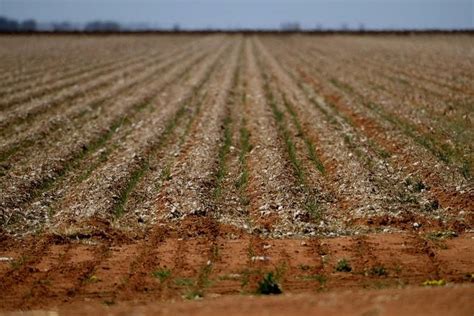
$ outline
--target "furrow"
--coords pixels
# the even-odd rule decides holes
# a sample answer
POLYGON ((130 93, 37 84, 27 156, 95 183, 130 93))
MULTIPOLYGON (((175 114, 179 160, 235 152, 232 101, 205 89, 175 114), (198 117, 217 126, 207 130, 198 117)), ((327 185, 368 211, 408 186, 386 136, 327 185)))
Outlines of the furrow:
POLYGON ((68 86, 64 81, 79 82, 82 76, 97 70, 103 69, 108 70, 116 68, 118 63, 119 64, 127 60, 127 64, 138 62, 142 59, 152 58, 158 54, 157 52, 152 53, 144 51, 145 52, 134 52, 133 55, 119 56, 113 60, 105 60, 89 61, 86 64, 82 59, 76 64, 71 65, 65 70, 63 65, 59 66, 61 70, 60 75, 52 78, 44 78, 44 75, 36 80, 30 76, 28 77, 28 81, 22 85, 17 83, 8 89, 0 89, 0 96, 9 95, 5 100, 8 104, 2 109, 9 108, 11 102, 14 104, 20 103, 22 98, 29 99, 59 90, 68 86), (29 96, 22 96, 26 94, 29 96))
POLYGON ((246 160, 248 154, 251 148, 248 138, 248 131, 243 120, 242 110, 246 101, 245 84, 243 76, 244 62, 244 45, 242 45, 237 68, 233 82, 234 85, 230 92, 229 99, 229 108, 224 121, 224 130, 223 141, 218 154, 218 168, 216 174, 216 182, 213 194, 213 198, 215 201, 219 222, 248 230, 252 229, 248 216, 248 198, 246 194, 246 187, 248 180, 248 172, 246 160))
MULTIPOLYGON (((444 138, 443 134, 447 132, 435 133, 438 135, 431 135, 437 131, 432 129, 433 122, 426 122, 424 130, 420 127, 420 123, 425 119, 417 118, 416 123, 410 122, 409 118, 403 117, 403 112, 399 111, 404 107, 400 108, 398 103, 392 105, 389 99, 386 98, 380 103, 375 100, 373 95, 369 97, 365 88, 358 87, 357 89, 352 85, 348 85, 345 78, 343 82, 336 78, 339 72, 332 73, 324 73, 324 80, 330 81, 341 94, 350 96, 356 103, 361 105, 376 116, 374 119, 379 120, 388 124, 393 128, 394 127, 417 144, 425 149, 442 162, 454 166, 459 169, 459 173, 468 179, 471 177, 472 159, 468 153, 469 149, 469 145, 465 146, 462 144, 452 144, 444 142, 440 137, 444 138), (393 110, 387 109, 387 107, 393 108, 393 110)), ((299 57, 308 65, 312 64, 307 58, 299 57)), ((356 80, 354 84, 358 84, 356 80)), ((423 113, 419 111, 416 113, 423 113)))
MULTIPOLYGON (((140 44, 140 39, 127 41, 126 39, 115 38, 103 41, 99 46, 95 45, 94 50, 90 50, 87 44, 87 40, 76 42, 82 47, 68 47, 64 48, 68 53, 65 61, 64 55, 54 56, 49 47, 42 51, 39 47, 35 46, 36 50, 27 52, 38 58, 35 64, 43 64, 42 68, 35 77, 31 72, 24 76, 16 79, 12 86, 17 90, 25 92, 28 87, 37 88, 41 85, 51 84, 81 74, 87 73, 86 69, 93 69, 104 66, 116 64, 117 62, 129 60, 133 61, 142 58, 151 57, 157 53, 150 54, 150 50, 156 52, 157 45, 154 43, 147 45, 140 44), (40 77, 37 81, 36 77, 40 77), (19 84, 22 81, 23 85, 19 84)), ((167 49, 183 44, 185 41, 171 39, 164 37, 160 37, 157 42, 167 49)), ((68 41, 57 40, 54 44, 59 45, 63 44, 68 41)), ((15 91, 11 90, 3 92, 11 95, 15 91)), ((29 65, 26 69, 32 69, 29 65)), ((59 47, 54 48, 59 51, 59 47)), ((20 55, 25 52, 19 52, 20 55)))
POLYGON ((221 136, 221 125, 225 118, 229 93, 232 86, 232 79, 236 70, 238 55, 238 42, 233 48, 228 66, 216 74, 208 85, 207 99, 203 101, 202 115, 195 123, 190 132, 191 137, 186 143, 180 159, 173 165, 170 171, 171 178, 163 184, 163 189, 157 199, 157 204, 163 218, 176 219, 183 219, 186 215, 213 216, 215 211, 210 199, 215 180, 214 175, 216 168, 218 152, 218 146, 221 136))
POLYGON ((288 168, 285 160, 284 145, 279 141, 278 127, 273 124, 273 115, 270 108, 268 108, 261 74, 257 64, 253 39, 250 39, 245 51, 246 59, 245 79, 247 86, 246 97, 248 101, 245 105, 244 112, 245 127, 249 132, 249 143, 252 144, 252 149, 248 155, 247 161, 249 172, 249 176, 247 188, 247 195, 250 200, 249 211, 254 231, 265 235, 282 236, 293 233, 300 233, 305 228, 299 225, 304 224, 296 220, 297 214, 301 213, 302 209, 301 201, 303 197, 292 172, 288 168))
MULTIPOLYGON (((110 74, 111 71, 118 69, 123 69, 124 67, 133 66, 147 60, 149 58, 138 57, 140 58, 125 58, 117 63, 112 63, 100 66, 100 65, 86 69, 75 76, 64 80, 60 80, 56 83, 52 83, 42 86, 43 85, 35 86, 31 91, 27 89, 23 89, 18 93, 10 93, 7 97, 3 98, 2 103, 0 103, 0 109, 4 112, 10 108, 20 106, 25 106, 26 101, 34 100, 39 103, 44 99, 48 100, 51 95, 57 95, 71 87, 76 86, 95 78, 99 78, 102 76, 110 74)), ((153 58, 154 53, 149 57, 153 58)))
MULTIPOLYGON (((130 97, 126 102, 116 103, 118 106, 111 106, 104 109, 110 111, 111 115, 105 115, 101 116, 99 122, 90 121, 82 130, 84 132, 86 146, 83 147, 75 141, 71 143, 73 151, 71 156, 67 156, 63 166, 58 166, 52 165, 48 168, 53 168, 50 172, 58 173, 55 177, 49 178, 43 178, 41 186, 32 181, 29 185, 32 188, 36 187, 38 193, 44 192, 53 182, 57 178, 64 174, 78 162, 88 155, 100 149, 101 145, 109 139, 123 123, 127 122, 126 118, 134 113, 138 113, 142 111, 164 87, 169 86, 174 80, 180 76, 185 75, 187 70, 191 66, 193 61, 198 61, 199 55, 189 61, 189 63, 181 65, 162 78, 160 78, 161 85, 153 85, 152 89, 148 90, 146 85, 136 92, 136 95, 130 97), (104 119, 106 124, 102 124, 102 126, 110 126, 110 128, 97 131, 90 128, 104 119), (79 145, 80 149, 73 149, 79 145), (54 168, 58 168, 56 172, 54 168)), ((3 203, 7 212, 9 203, 13 203, 5 199, 3 203)), ((76 136, 84 139, 79 132, 76 136)), ((28 198, 37 197, 37 193, 28 198)), ((10 215, 8 211, 4 216, 10 215)), ((23 199, 23 203, 28 200, 23 199)), ((48 163, 47 160, 42 163, 48 163)), ((12 197, 17 195, 13 193, 12 197)))
MULTIPOLYGON (((6 113, 0 123, 0 126, 14 126, 20 123, 30 123, 33 118, 39 114, 40 114, 63 105, 64 102, 68 103, 77 98, 105 87, 111 84, 115 80, 128 76, 129 72, 133 73, 132 69, 139 71, 147 68, 142 68, 144 65, 137 64, 131 69, 117 69, 111 73, 107 73, 102 77, 100 77, 82 85, 77 85, 73 87, 55 95, 52 99, 40 100, 34 100, 27 105, 29 106, 23 106, 18 109, 14 109, 11 113, 6 113)), ((165 60, 174 54, 165 53, 157 60, 165 60)), ((182 53, 186 53, 185 49, 182 53)))
MULTIPOLYGON (((303 129, 297 114, 294 108, 276 84, 278 81, 269 69, 265 67, 261 54, 259 54, 258 63, 263 72, 264 88, 269 105, 271 109, 282 140, 285 145, 286 153, 304 197, 303 207, 304 211, 297 214, 295 219, 310 223, 322 224, 324 217, 325 210, 332 201, 333 192, 324 185, 324 180, 321 176, 325 170, 324 166, 316 153, 315 145, 307 134, 303 129)), ((308 226, 305 233, 313 235, 316 233, 315 229, 308 226)))
MULTIPOLYGON (((321 88, 324 88, 306 72, 299 68, 298 74, 304 74, 303 78, 296 80, 303 80, 303 82, 308 82, 311 86, 312 91, 307 90, 304 83, 300 85, 305 92, 312 98, 312 103, 318 106, 326 114, 329 121, 340 116, 346 121, 345 126, 356 129, 343 139, 351 144, 360 131, 370 138, 367 140, 359 139, 364 143, 383 160, 387 159, 385 152, 391 152, 395 149, 393 147, 387 148, 387 142, 376 139, 371 139, 375 135, 380 136, 380 133, 374 134, 367 134, 367 131, 373 128, 373 124, 367 124, 367 120, 362 121, 354 118, 354 115, 349 115, 351 107, 346 105, 342 105, 339 99, 335 98, 330 94, 321 88), (321 93, 326 99, 322 99, 315 93, 321 93), (335 116, 330 115, 335 110, 335 116)), ((420 204, 417 209, 424 209, 432 203, 431 193, 422 189, 417 191, 413 188, 413 184, 418 176, 419 172, 410 173, 405 170, 406 166, 401 166, 389 159, 391 167, 385 163, 380 166, 376 164, 371 168, 376 171, 373 167, 377 167, 383 173, 390 172, 391 176, 383 177, 379 177, 377 181, 379 182, 385 179, 393 180, 393 185, 398 183, 399 191, 398 196, 394 197, 401 202, 406 202, 410 203, 415 200, 418 192, 425 192, 425 197, 420 200, 420 204), (393 177, 393 167, 399 173, 397 178, 393 177), (406 189, 400 184, 406 183, 406 189), (388 166, 389 170, 385 170, 388 166)), ((435 208, 430 208, 429 211, 437 210, 435 208)), ((387 190, 390 186, 385 185, 387 190)), ((352 147, 356 149, 359 147, 352 147)))
POLYGON ((188 52, 185 51, 179 54, 169 53, 167 55, 177 57, 174 59, 155 64, 144 71, 139 72, 137 76, 129 78, 129 80, 121 80, 115 83, 108 89, 100 89, 92 98, 89 94, 76 100, 71 104, 62 104, 52 110, 36 115, 32 123, 30 119, 26 119, 23 125, 23 133, 20 126, 15 125, 14 132, 18 135, 10 140, 5 142, 0 151, 0 161, 5 160, 33 145, 39 145, 40 142, 48 139, 48 136, 56 137, 60 135, 59 133, 52 133, 68 124, 73 124, 79 126, 84 122, 97 117, 97 111, 108 104, 115 98, 121 95, 125 95, 141 84, 146 84, 154 78, 159 73, 165 71, 188 56, 188 52))
MULTIPOLYGON (((98 216, 111 219, 120 215, 119 211, 127 201, 129 195, 147 170, 150 155, 154 155, 162 144, 162 140, 166 133, 167 124, 173 128, 172 121, 183 106, 190 100, 205 78, 206 74, 206 68, 202 68, 188 84, 178 88, 178 93, 170 94, 170 101, 157 99, 159 112, 139 122, 137 127, 119 143, 119 149, 112 153, 105 164, 95 171, 87 180, 82 182, 70 195, 64 199, 64 203, 55 216, 55 220, 61 223, 66 218, 70 218, 79 223, 84 219, 93 216, 98 216), (150 129, 150 126, 156 126, 156 129, 150 129)), ((222 53, 226 46, 222 44, 218 51, 222 53)), ((207 67, 212 64, 213 59, 207 59, 207 67)), ((214 58, 218 57, 217 53, 214 58)))
POLYGON ((206 98, 208 91, 204 88, 219 66, 217 60, 213 59, 212 67, 206 68, 204 78, 193 90, 192 95, 181 104, 177 113, 164 129, 163 137, 160 145, 150 155, 144 166, 146 172, 139 180, 136 185, 130 188, 130 194, 124 202, 117 207, 122 209, 123 218, 119 218, 123 227, 134 227, 136 223, 151 224, 155 224, 157 220, 157 214, 155 209, 154 200, 156 196, 162 188, 164 183, 171 179, 171 168, 182 152, 185 144, 188 139, 191 128, 195 121, 199 119, 202 114, 201 109, 206 98))
MULTIPOLYGON (((326 156, 322 159, 328 167, 326 168, 330 181, 337 184, 332 184, 333 188, 337 189, 336 193, 339 201, 338 206, 343 213, 338 214, 333 212, 333 216, 342 215, 348 211, 369 206, 373 206, 376 202, 376 197, 369 193, 373 187, 367 179, 367 174, 360 175, 356 178, 354 173, 348 172, 344 169, 363 169, 358 161, 351 158, 353 154, 348 150, 344 143, 340 142, 341 137, 338 132, 331 128, 331 124, 327 121, 330 117, 325 117, 324 112, 317 108, 317 112, 313 111, 314 107, 305 97, 291 79, 285 75, 285 73, 278 69, 276 64, 273 64, 273 71, 276 71, 274 79, 280 81, 281 91, 285 91, 287 102, 291 102, 294 106, 301 113, 300 118, 309 120, 307 122, 312 124, 312 129, 308 131, 314 135, 315 139, 319 140, 320 151, 326 156), (350 210, 343 209, 350 205, 350 210), (344 166, 344 168, 339 168, 339 166, 344 166), (353 199, 357 196, 358 200, 353 199)), ((341 225, 340 217, 337 222, 341 225)), ((264 47, 260 51, 265 52, 264 47)), ((268 54, 266 54, 266 58, 270 58, 268 54)))

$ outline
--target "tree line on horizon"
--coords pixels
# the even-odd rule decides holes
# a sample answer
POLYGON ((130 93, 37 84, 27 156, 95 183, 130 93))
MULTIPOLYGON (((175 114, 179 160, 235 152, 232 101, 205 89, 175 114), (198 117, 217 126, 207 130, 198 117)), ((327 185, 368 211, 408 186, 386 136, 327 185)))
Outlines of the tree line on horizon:
MULTIPOLYGON (((163 28, 152 27, 145 23, 134 25, 124 25, 114 21, 102 21, 98 20, 89 22, 83 25, 72 23, 67 21, 47 23, 40 24, 33 19, 31 19, 20 21, 2 16, 0 16, 0 32, 29 32, 42 31, 65 32, 83 31, 88 32, 98 32, 145 31, 164 30, 177 32, 182 30, 181 26, 177 23, 173 24, 171 27, 163 28)), ((279 27, 279 31, 290 32, 296 32, 304 30, 298 22, 282 22, 279 27)), ((323 30, 322 24, 317 24, 313 30, 323 30)), ((347 30, 347 25, 343 24, 340 30, 347 30)), ((209 30, 220 30, 218 29, 210 28, 209 30)))
POLYGON ((37 30, 37 22, 33 19, 28 19, 23 21, 19 21, 0 16, 0 31, 14 32, 21 31, 33 31, 37 30))
POLYGON ((125 32, 158 31, 170 31, 174 32, 187 31, 207 31, 211 32, 216 31, 224 32, 229 31, 248 31, 293 32, 336 32, 375 33, 380 32, 384 33, 388 32, 401 33, 424 32, 464 32, 473 33, 474 29, 453 29, 449 30, 435 29, 421 29, 417 30, 409 29, 367 29, 363 23, 360 23, 356 26, 350 26, 346 23, 342 23, 338 28, 327 28, 318 22, 313 28, 302 27, 299 22, 284 22, 274 29, 270 28, 261 30, 249 28, 236 29, 218 28, 193 29, 189 30, 181 28, 180 24, 176 23, 169 27, 156 27, 146 23, 124 24, 115 21, 99 20, 91 21, 84 24, 68 22, 68 21, 44 23, 39 23, 33 19, 28 19, 21 21, 3 16, 0 16, 0 33, 31 32, 40 32, 44 31, 49 32, 125 32))
POLYGON ((29 19, 22 21, 0 16, 0 32, 33 32, 41 30, 62 31, 78 31, 95 32, 93 31, 102 32, 115 32, 125 30, 122 25, 117 22, 111 21, 92 21, 87 23, 83 26, 75 25, 69 22, 65 22, 53 23, 49 24, 47 28, 41 27, 41 29, 35 19, 29 19))
MULTIPOLYGON (((34 19, 30 19, 22 21, 0 16, 0 32, 29 32, 42 31, 65 32, 83 31, 88 32, 98 32, 141 31, 165 30, 178 32, 182 30, 181 26, 177 23, 168 28, 162 28, 152 27, 145 23, 137 25, 124 25, 114 21, 102 21, 98 20, 89 22, 84 25, 71 23, 66 21, 61 22, 45 23, 39 25, 34 19)), ((284 22, 280 24, 279 30, 286 32, 297 32, 302 30, 302 28, 298 22, 284 22)), ((322 26, 317 23, 315 30, 322 30, 322 26)), ((210 28, 209 30, 220 30, 218 29, 210 28)), ((347 29, 344 26, 340 29, 347 29)))

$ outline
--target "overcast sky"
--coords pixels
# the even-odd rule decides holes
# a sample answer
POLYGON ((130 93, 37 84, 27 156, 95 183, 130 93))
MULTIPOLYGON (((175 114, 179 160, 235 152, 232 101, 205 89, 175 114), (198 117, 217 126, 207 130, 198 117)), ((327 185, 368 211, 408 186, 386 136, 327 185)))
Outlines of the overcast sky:
POLYGON ((440 28, 444 29, 457 28, 474 28, 474 0, 308 0, 149 0, 0 0, 0 15, 18 19, 34 18, 40 22, 67 21, 82 23, 92 20, 114 20, 124 23, 135 23, 144 22, 157 26, 168 27, 177 23, 183 28, 204 28, 208 27, 221 28, 278 28, 283 22, 299 22, 302 27, 313 28, 319 24, 327 28, 339 28, 343 23, 353 28, 362 24, 367 28, 440 28))

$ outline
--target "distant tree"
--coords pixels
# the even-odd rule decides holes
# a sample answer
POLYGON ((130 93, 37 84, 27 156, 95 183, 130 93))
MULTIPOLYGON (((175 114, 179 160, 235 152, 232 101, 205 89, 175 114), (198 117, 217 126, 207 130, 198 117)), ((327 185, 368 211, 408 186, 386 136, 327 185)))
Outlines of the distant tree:
POLYGON ((31 32, 36 31, 37 27, 37 25, 36 21, 32 19, 28 19, 28 20, 23 21, 20 26, 20 30, 22 31, 31 32))
POLYGON ((14 32, 18 31, 19 27, 19 25, 18 21, 4 17, 1 17, 0 15, 0 31, 14 32))
POLYGON ((180 31, 181 27, 180 29, 180 24, 176 23, 173 25, 173 31, 176 32, 180 31))
POLYGON ((297 22, 285 22, 280 25, 280 29, 283 31, 299 31, 301 28, 299 23, 297 22))
POLYGON ((71 23, 64 21, 65 22, 53 23, 52 25, 53 31, 57 31, 62 32, 72 31, 76 29, 71 23))
POLYGON ((37 28, 37 24, 35 20, 31 19, 26 20, 22 22, 18 22, 17 20, 11 19, 4 17, 0 17, 0 31, 12 32, 25 31, 29 32, 36 31, 37 28))
POLYGON ((119 23, 112 21, 94 21, 87 23, 84 29, 85 31, 94 32, 113 32, 120 31, 121 27, 119 23))

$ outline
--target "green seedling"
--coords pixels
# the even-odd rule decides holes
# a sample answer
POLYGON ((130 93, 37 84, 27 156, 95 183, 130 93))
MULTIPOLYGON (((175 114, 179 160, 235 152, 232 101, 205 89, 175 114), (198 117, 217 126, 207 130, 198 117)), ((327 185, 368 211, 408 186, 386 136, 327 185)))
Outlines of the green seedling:
POLYGON ((384 276, 388 275, 388 273, 384 267, 385 266, 380 265, 379 266, 375 266, 370 269, 370 275, 377 276, 384 276))
POLYGON ((424 206, 424 211, 429 212, 431 212, 438 209, 440 206, 438 200, 435 199, 431 201, 424 206))
POLYGON ((89 275, 85 281, 88 283, 95 283, 100 281, 100 280, 96 275, 92 274, 90 276, 89 275))
POLYGON ((336 265, 336 271, 341 272, 351 272, 352 270, 352 268, 349 262, 345 259, 340 259, 336 265))
POLYGON ((260 281, 258 285, 257 292, 259 294, 267 295, 274 294, 279 294, 283 293, 279 285, 276 281, 274 277, 272 272, 267 273, 264 278, 260 281))
POLYGON ((422 283, 423 286, 444 286, 446 283, 446 281, 442 279, 438 280, 427 280, 422 283))
POLYGON ((157 278, 161 282, 163 282, 169 278, 171 274, 171 270, 165 268, 161 268, 157 270, 152 272, 153 277, 157 278))

